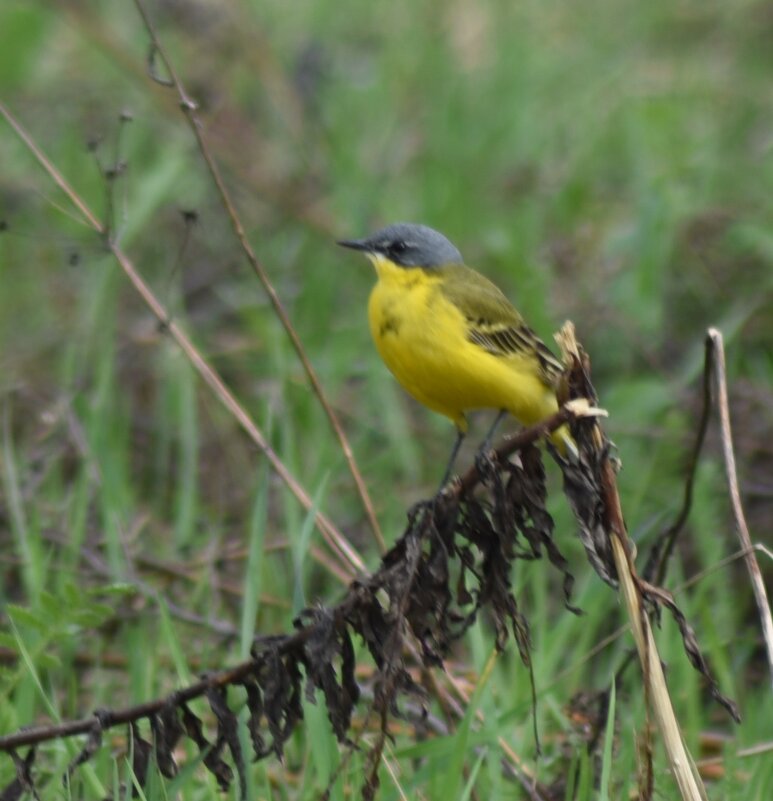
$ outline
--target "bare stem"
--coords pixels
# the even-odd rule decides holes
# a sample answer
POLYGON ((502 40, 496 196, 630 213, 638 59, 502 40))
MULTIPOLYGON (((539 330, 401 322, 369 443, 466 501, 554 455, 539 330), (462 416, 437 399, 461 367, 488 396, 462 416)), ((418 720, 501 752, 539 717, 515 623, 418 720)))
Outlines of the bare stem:
POLYGON ((726 475, 737 534, 745 555, 745 559, 760 618, 771 680, 773 686, 773 622, 770 606, 754 546, 752 544, 741 500, 732 437, 728 396, 723 338, 719 330, 713 327, 708 329, 706 339, 706 349, 712 353, 720 423, 721 437, 726 475))
POLYGON ((263 265, 257 257, 248 239, 241 219, 226 187, 208 144, 201 121, 196 113, 197 105, 188 95, 170 59, 161 44, 154 26, 141 1, 133 0, 151 40, 153 52, 158 54, 169 76, 169 85, 174 87, 180 101, 180 107, 192 131, 238 241, 253 270, 262 284, 276 314, 287 334, 301 364, 338 440, 365 510, 374 536, 381 551, 386 550, 385 542, 376 517, 374 507, 345 432, 327 397, 297 333, 263 265))
MULTIPOLYGON (((195 369, 266 457, 274 469, 305 509, 313 513, 318 528, 329 545, 347 568, 347 572, 365 570, 365 564, 357 552, 327 516, 316 510, 312 499, 274 451, 261 430, 227 387, 216 371, 212 368, 179 325, 170 318, 169 314, 137 271, 130 259, 116 243, 107 238, 107 246, 140 296, 182 350, 195 369)), ((41 166, 75 206, 89 225, 103 238, 107 234, 106 228, 38 146, 35 141, 4 105, 0 102, 0 112, 41 166)))

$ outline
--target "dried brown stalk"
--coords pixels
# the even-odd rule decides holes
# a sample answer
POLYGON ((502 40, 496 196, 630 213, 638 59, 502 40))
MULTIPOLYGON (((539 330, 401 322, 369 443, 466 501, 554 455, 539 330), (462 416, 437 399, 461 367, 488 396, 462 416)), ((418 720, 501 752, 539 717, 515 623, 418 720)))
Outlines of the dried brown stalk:
POLYGON ((246 235, 243 224, 223 180, 208 144, 202 123, 196 112, 197 106, 187 93, 181 80, 160 41, 154 26, 141 0, 133 0, 151 41, 151 53, 150 60, 151 74, 157 81, 174 88, 180 101, 180 107, 192 131, 238 241, 250 265, 262 284, 277 317, 286 331, 297 356, 338 440, 367 515, 375 540, 383 553, 386 547, 369 493, 344 430, 327 397, 297 333, 263 265, 257 257, 246 235), (168 80, 153 75, 153 65, 156 54, 160 58, 168 75, 168 80))
MULTIPOLYGON (((686 801, 707 801, 706 791, 684 741, 674 712, 650 622, 645 606, 641 583, 633 562, 634 547, 627 534, 618 491, 614 467, 607 454, 600 465, 601 492, 604 505, 603 527, 608 538, 620 593, 624 602, 642 667, 646 696, 659 728, 668 760, 682 797, 686 801)), ((575 339, 573 326, 566 324, 559 340, 566 359, 573 359, 587 377, 589 366, 575 339)), ((600 427, 594 423, 592 433, 596 452, 602 452, 604 440, 600 427)), ((589 393, 593 389, 587 379, 589 393)))
POLYGON ((723 339, 721 332, 713 327, 708 329, 706 337, 707 359, 710 352, 716 387, 723 455, 726 475, 736 530, 742 548, 759 614, 772 686, 773 686, 773 619, 768 598, 754 547, 751 540, 740 496, 732 437, 729 407, 723 339))
POLYGON ((138 272, 129 258, 119 246, 107 236, 108 230, 42 151, 32 137, 1 102, 0 112, 41 166, 65 194, 80 213, 87 224, 106 241, 107 246, 140 296, 184 353, 199 374, 264 454, 276 472, 305 509, 314 514, 316 524, 325 540, 351 574, 366 569, 361 557, 328 517, 315 509, 313 500, 275 452, 261 430, 227 387, 218 374, 204 358, 181 327, 174 321, 138 272))

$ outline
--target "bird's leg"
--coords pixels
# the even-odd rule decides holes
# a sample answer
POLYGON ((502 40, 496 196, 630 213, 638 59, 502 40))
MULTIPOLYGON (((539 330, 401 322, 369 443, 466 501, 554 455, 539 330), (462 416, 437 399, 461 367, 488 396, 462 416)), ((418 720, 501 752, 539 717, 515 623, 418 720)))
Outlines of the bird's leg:
POLYGON ((496 430, 503 419, 508 413, 506 409, 500 409, 480 448, 481 451, 486 452, 490 449, 492 439, 496 430))
POLYGON ((440 494, 448 482, 450 478, 454 464, 459 452, 462 443, 465 437, 465 432, 461 429, 457 427, 457 435, 446 469, 438 490, 438 495, 440 494))
POLYGON ((453 466, 465 436, 465 432, 461 428, 457 427, 457 436, 442 480, 435 495, 430 499, 417 502, 409 509, 408 516, 412 522, 417 519, 419 514, 426 511, 433 512, 440 497, 451 476, 453 466))
POLYGON ((502 420, 507 414, 507 410, 501 409, 497 415, 491 427, 476 454, 475 460, 476 468, 481 477, 484 478, 492 473, 495 467, 494 463, 490 456, 491 443, 495 432, 502 420))

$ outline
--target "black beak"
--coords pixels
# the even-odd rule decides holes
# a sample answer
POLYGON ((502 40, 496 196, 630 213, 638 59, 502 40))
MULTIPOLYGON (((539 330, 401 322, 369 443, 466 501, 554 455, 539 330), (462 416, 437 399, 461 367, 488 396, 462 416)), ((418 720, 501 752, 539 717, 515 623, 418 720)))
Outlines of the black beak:
POLYGON ((360 251, 368 251, 372 249, 367 239, 355 239, 353 240, 341 240, 337 241, 337 244, 343 247, 360 251))

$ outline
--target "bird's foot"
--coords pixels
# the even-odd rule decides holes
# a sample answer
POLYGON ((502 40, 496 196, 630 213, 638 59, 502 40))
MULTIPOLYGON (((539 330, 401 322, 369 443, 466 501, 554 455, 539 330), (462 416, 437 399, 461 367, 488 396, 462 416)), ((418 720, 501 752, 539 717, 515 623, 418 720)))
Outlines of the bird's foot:
POLYGON ((412 525, 418 520, 422 518, 427 514, 433 514, 437 495, 428 499, 423 499, 413 504, 408 510, 407 514, 410 524, 412 525))
POLYGON ((449 481, 445 482, 431 498, 421 500, 413 504, 408 511, 408 518, 411 525, 423 519, 426 515, 430 515, 434 519, 438 513, 447 505, 450 499, 456 491, 456 486, 459 480, 456 476, 449 481))
POLYGON ((494 450, 487 448, 482 448, 475 454, 475 466, 482 483, 486 483, 497 474, 499 466, 499 461, 494 450))

